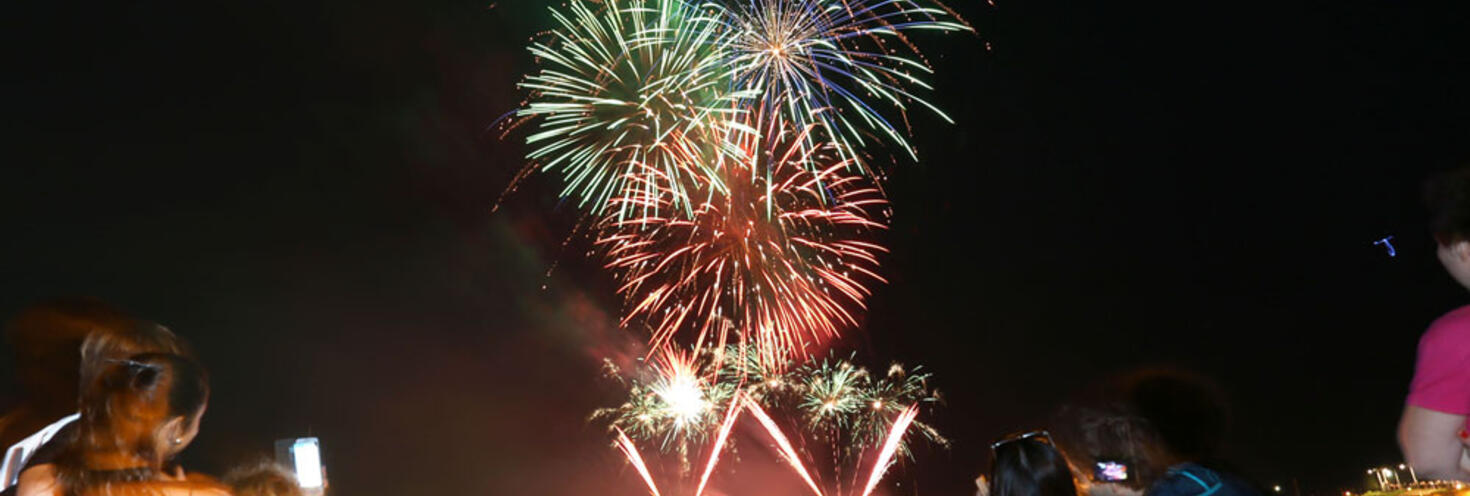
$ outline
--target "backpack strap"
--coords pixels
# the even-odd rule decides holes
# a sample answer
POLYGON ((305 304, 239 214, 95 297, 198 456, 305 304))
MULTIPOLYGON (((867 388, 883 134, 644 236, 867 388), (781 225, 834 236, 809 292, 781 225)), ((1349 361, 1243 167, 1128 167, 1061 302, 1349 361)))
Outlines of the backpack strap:
POLYGON ((1223 486, 1223 482, 1218 482, 1212 485, 1207 483, 1199 477, 1193 474, 1187 469, 1180 469, 1179 473, 1191 479, 1202 487, 1205 491, 1196 496, 1210 496, 1219 491, 1223 486))

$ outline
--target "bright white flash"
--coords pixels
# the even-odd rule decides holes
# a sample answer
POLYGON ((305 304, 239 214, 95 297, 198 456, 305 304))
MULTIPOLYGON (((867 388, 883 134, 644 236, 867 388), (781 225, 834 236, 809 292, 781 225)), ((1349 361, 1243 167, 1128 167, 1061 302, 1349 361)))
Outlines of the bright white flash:
POLYGON ((697 380, 693 377, 682 374, 671 379, 664 388, 657 392, 660 397, 667 406, 666 411, 679 422, 695 421, 702 415, 707 406, 697 380))

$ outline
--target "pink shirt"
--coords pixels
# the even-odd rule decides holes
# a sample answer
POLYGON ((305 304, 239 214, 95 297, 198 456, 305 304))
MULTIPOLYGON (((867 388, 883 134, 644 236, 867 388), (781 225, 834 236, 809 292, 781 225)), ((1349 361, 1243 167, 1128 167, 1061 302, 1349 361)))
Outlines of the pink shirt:
POLYGON ((1445 314, 1431 324, 1419 342, 1416 367, 1407 400, 1407 404, 1436 411, 1470 417, 1470 304, 1445 314))

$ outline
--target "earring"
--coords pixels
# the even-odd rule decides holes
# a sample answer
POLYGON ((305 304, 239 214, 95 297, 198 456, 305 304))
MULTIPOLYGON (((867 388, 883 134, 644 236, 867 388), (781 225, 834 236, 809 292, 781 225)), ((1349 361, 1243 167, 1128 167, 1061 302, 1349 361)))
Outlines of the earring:
POLYGON ((174 438, 172 441, 174 445, 178 445, 182 444, 182 439, 180 438, 174 438))

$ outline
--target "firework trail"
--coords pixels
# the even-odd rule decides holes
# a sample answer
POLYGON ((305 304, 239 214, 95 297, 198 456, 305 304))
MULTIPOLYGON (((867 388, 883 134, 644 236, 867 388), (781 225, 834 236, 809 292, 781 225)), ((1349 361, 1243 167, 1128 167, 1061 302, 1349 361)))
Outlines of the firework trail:
POLYGON ((701 477, 694 496, 700 496, 705 488, 708 481, 714 469, 718 462, 728 436, 738 416, 745 401, 743 395, 737 393, 736 397, 729 404, 725 418, 721 425, 709 455, 705 469, 701 477))
POLYGON ((618 277, 626 304, 622 324, 639 323, 651 329, 650 345, 657 350, 683 335, 697 350, 723 348, 733 332, 744 353, 753 354, 762 366, 770 370, 801 356, 859 322, 855 312, 865 308, 869 282, 885 282, 878 274, 878 254, 887 250, 865 238, 872 232, 885 229, 886 199, 870 180, 844 172, 851 161, 840 158, 833 146, 805 147, 800 144, 812 127, 794 132, 778 153, 766 152, 760 135, 749 132, 749 126, 731 127, 728 152, 712 168, 727 193, 718 194, 712 180, 690 188, 701 200, 689 218, 668 213, 674 179, 651 167, 637 176, 628 194, 615 200, 623 211, 643 213, 635 218, 610 216, 602 226, 603 237, 595 241, 609 261, 604 265, 618 277))
POLYGON ((901 443, 901 439, 910 424, 917 415, 917 406, 910 406, 901 413, 891 429, 880 453, 874 464, 866 486, 861 496, 867 496, 872 493, 886 471, 890 462, 901 443))
MULTIPOLYGON (((627 378, 631 397, 620 407, 600 410, 592 418, 605 417, 613 420, 610 429, 620 438, 662 441, 661 450, 677 457, 697 496, 706 489, 730 442, 729 435, 747 409, 776 444, 779 456, 794 468, 810 486, 834 495, 860 489, 860 476, 873 476, 874 469, 862 465, 876 455, 885 469, 894 457, 911 457, 908 432, 917 431, 940 446, 948 442, 932 428, 915 419, 920 406, 939 402, 938 394, 926 386, 928 374, 911 373, 895 363, 882 377, 835 355, 801 366, 789 365, 786 372, 775 374, 764 371, 750 356, 742 357, 736 344, 721 350, 710 350, 700 354, 664 349, 636 375, 647 379, 627 378), (701 473, 691 473, 689 455, 703 453, 701 473), (831 465, 810 465, 802 460, 821 460, 826 453, 822 447, 830 447, 831 465), (817 475, 831 469, 831 488, 818 483, 817 475), (794 431, 784 430, 776 419, 790 419, 794 431), (841 482, 850 467, 851 485, 841 482), (792 443, 793 439, 803 441, 803 450, 792 443)), ((609 365, 609 374, 621 380, 620 371, 609 365)))
POLYGON ((759 405, 751 401, 745 401, 746 407, 766 430, 777 444, 780 449, 780 453, 797 472, 817 496, 822 496, 822 492, 809 474, 796 451, 779 427, 759 405))
POLYGON ((619 436, 617 441, 617 445, 647 484, 651 492, 655 496, 661 496, 645 463, 639 454, 636 447, 621 429, 617 429, 619 436))

